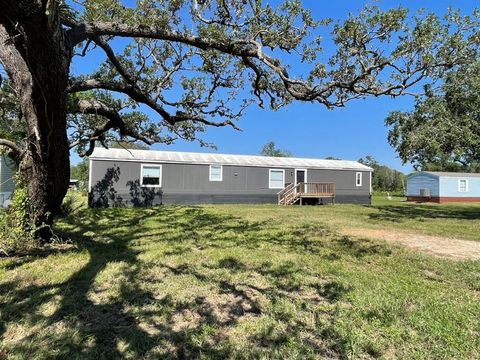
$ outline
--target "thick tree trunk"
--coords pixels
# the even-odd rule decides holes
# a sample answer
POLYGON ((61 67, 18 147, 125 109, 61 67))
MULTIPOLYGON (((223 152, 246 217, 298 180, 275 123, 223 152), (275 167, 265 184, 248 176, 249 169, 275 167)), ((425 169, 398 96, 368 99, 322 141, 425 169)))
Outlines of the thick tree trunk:
POLYGON ((20 176, 27 189, 31 206, 30 215, 36 226, 41 228, 36 234, 47 242, 51 235, 49 226, 57 213, 68 188, 69 174, 69 148, 67 134, 66 111, 66 91, 71 56, 63 31, 60 25, 46 15, 46 2, 37 2, 31 1, 23 8, 13 9, 18 12, 10 14, 10 19, 2 19, 0 14, 0 58, 12 80, 21 105, 22 115, 26 124, 28 137, 24 154, 19 167, 20 176), (11 16, 17 16, 15 23, 11 22, 11 16))

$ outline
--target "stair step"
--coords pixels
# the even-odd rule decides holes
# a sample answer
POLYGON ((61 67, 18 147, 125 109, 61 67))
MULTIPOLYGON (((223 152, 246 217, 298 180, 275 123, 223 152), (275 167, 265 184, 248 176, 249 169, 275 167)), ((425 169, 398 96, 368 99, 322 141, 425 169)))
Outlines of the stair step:
POLYGON ((292 189, 288 192, 284 193, 282 197, 279 200, 279 205, 291 206, 292 205, 296 203, 299 199, 300 198, 294 190, 295 189, 292 189))

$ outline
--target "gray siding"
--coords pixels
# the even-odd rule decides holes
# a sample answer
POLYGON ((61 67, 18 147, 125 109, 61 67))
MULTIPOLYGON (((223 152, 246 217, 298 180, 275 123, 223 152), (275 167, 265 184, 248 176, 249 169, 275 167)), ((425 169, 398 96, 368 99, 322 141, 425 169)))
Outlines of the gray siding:
POLYGON ((11 195, 15 187, 13 177, 15 174, 15 169, 14 162, 10 159, 4 155, 0 155, 0 207, 3 206, 5 200, 11 199, 11 195))
MULTIPOLYGON (((162 165, 162 196, 154 199, 152 203, 276 203, 279 189, 269 189, 269 168, 248 166, 223 166, 223 181, 209 181, 209 166, 196 164, 163 164, 143 162, 92 160, 91 185, 93 186, 103 179, 109 168, 119 167, 119 180, 112 185, 117 194, 127 203, 131 203, 131 187, 127 183, 131 181, 140 180, 141 164, 162 165)), ((363 173, 362 187, 355 186, 355 171, 339 170, 317 170, 308 169, 307 181, 318 182, 336 182, 337 202, 370 203, 370 176, 368 171, 363 173)), ((277 168, 285 170, 285 184, 294 182, 295 168, 277 168)))
POLYGON ((366 171, 334 170, 308 169, 307 172, 307 178, 308 182, 331 182, 335 183, 336 193, 337 197, 347 196, 345 197, 358 196, 370 196, 370 173, 366 171), (362 186, 356 186, 356 172, 362 172, 362 186))
POLYGON ((14 162, 8 158, 4 156, 0 156, 0 192, 13 192, 15 186, 14 183, 13 177, 15 174, 15 169, 14 162))
MULTIPOLYGON (((163 170, 164 174, 163 179, 163 190, 165 193, 198 194, 270 194, 274 195, 278 193, 279 189, 269 189, 269 177, 268 168, 231 166, 223 166, 223 181, 209 181, 209 165, 180 164, 163 164, 163 170)), ((285 183, 293 182, 293 176, 290 175, 293 169, 285 169, 285 183)))

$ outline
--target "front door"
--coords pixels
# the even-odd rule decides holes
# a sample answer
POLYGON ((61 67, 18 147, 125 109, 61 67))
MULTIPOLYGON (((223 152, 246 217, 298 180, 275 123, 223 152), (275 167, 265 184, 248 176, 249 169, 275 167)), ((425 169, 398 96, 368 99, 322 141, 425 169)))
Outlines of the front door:
MULTIPOLYGON (((296 169, 295 172, 295 185, 297 185, 299 183, 305 183, 306 181, 306 170, 302 169, 296 169)), ((306 192, 306 189, 300 189, 300 192, 306 192)))

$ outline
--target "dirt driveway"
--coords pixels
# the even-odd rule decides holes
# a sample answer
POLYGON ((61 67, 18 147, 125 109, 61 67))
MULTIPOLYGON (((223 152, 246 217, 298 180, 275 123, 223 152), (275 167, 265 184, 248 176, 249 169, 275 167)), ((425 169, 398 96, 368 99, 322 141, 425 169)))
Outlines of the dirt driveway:
POLYGON ((340 232, 351 237, 379 239, 392 243, 399 244, 417 250, 441 257, 446 257, 461 260, 480 260, 480 241, 473 241, 420 234, 411 233, 392 230, 374 229, 355 228, 353 229, 345 229, 340 232))

